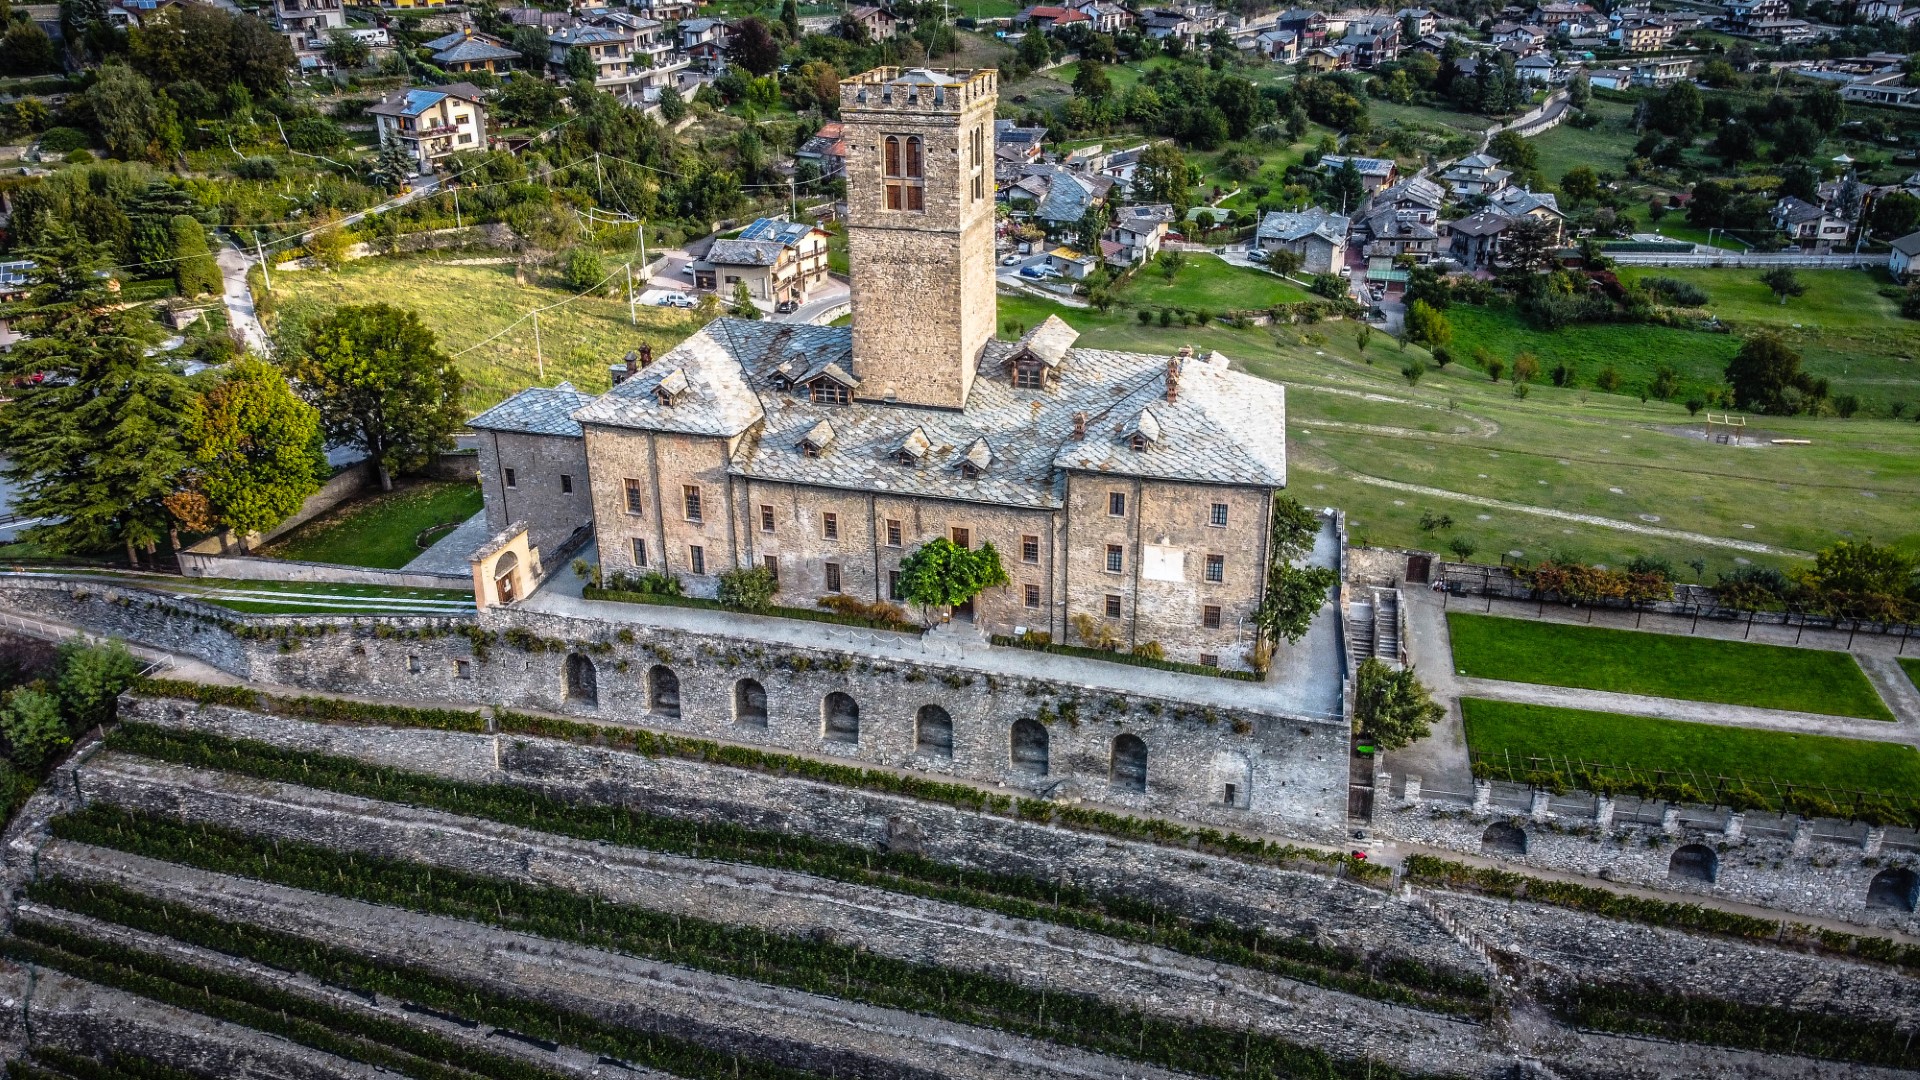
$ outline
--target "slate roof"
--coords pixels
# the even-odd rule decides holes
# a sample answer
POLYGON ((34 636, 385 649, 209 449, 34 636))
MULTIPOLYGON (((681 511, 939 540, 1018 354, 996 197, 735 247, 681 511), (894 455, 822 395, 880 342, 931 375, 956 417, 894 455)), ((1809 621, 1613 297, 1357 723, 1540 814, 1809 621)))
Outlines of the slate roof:
POLYGON ((757 241, 741 239, 721 239, 713 242, 705 260, 712 264, 766 266, 776 265, 786 246, 774 241, 757 241))
POLYGON ((449 97, 475 102, 482 101, 483 93, 470 83, 457 83, 435 88, 413 88, 396 91, 366 110, 369 115, 405 117, 417 116, 449 97))
POLYGON ((1257 237, 1261 239, 1275 239, 1289 242, 1302 240, 1311 235, 1317 235, 1332 243, 1340 243, 1347 237, 1351 224, 1349 217, 1316 207, 1297 212, 1275 211, 1262 218, 1257 229, 1257 237))
POLYGON ((1496 235, 1504 231, 1512 224, 1514 219, 1506 215, 1488 210, 1483 210, 1468 217, 1452 222, 1449 227, 1453 233, 1470 236, 1496 235))
POLYGON ((553 33, 548 37, 551 43, 571 48, 590 45, 628 42, 632 40, 632 34, 599 26, 579 25, 566 28, 553 33))
POLYGON ((1501 213, 1514 217, 1530 214, 1535 210, 1543 208, 1548 210, 1555 216, 1564 217, 1557 204, 1557 196, 1551 193, 1537 193, 1518 188, 1507 188, 1489 197, 1489 206, 1501 213))
POLYGON ((1891 242, 1890 247, 1911 259, 1920 255, 1920 232, 1916 232, 1901 237, 1891 242))
POLYGON ((1786 196, 1780 200, 1775 209, 1776 218, 1786 223, 1797 224, 1827 216, 1827 212, 1821 207, 1812 204, 1793 196, 1786 196))
POLYGON ((1218 354, 1184 361, 1175 402, 1165 400, 1169 357, 1062 347, 1063 333, 1045 322, 1029 337, 1061 352, 1051 389, 1014 389, 1008 364, 1021 345, 997 341, 987 344, 966 408, 958 411, 873 403, 817 404, 773 378, 778 368, 859 371, 851 355, 851 329, 721 318, 573 415, 582 423, 728 437, 744 434, 730 466, 738 474, 769 481, 1041 509, 1063 506, 1065 469, 1191 482, 1279 487, 1285 483, 1284 388, 1231 370, 1218 354), (665 372, 684 371, 691 387, 674 407, 660 406, 653 389, 665 372), (1141 453, 1131 450, 1128 437, 1145 409, 1150 409, 1161 437, 1141 453), (799 447, 825 421, 833 432, 829 445, 810 458, 799 447), (1072 438, 1074 413, 1087 414, 1087 438, 1072 438), (909 446, 919 454, 917 464, 900 464, 900 452, 909 446), (979 475, 959 469, 970 457, 979 475))
POLYGON ((1064 169, 1058 169, 1053 172, 1046 191, 1035 207, 1035 215, 1045 220, 1057 222, 1077 222, 1083 217, 1095 198, 1093 187, 1086 179, 1064 169))
POLYGON ((469 421, 468 426, 476 429, 530 434, 581 437, 583 428, 572 417, 573 412, 595 401, 594 395, 576 391, 570 383, 562 382, 554 387, 525 389, 469 421))
POLYGON ((1124 207, 1117 211, 1112 227, 1143 235, 1157 233, 1161 226, 1171 223, 1173 217, 1173 210, 1170 204, 1144 204, 1124 207))
POLYGON ((1423 177, 1413 177, 1382 189, 1375 194, 1372 204, 1377 207, 1404 200, 1412 201, 1436 209, 1440 208, 1445 202, 1447 192, 1436 183, 1423 177))
POLYGON ((519 58, 521 54, 512 49, 483 40, 476 36, 471 39, 460 42, 433 54, 435 60, 443 63, 462 62, 479 62, 489 60, 510 60, 519 58))
POLYGON ((1325 155, 1318 160, 1320 165, 1326 167, 1329 171, 1341 169, 1347 161, 1351 160, 1359 174, 1363 176, 1373 175, 1380 176, 1391 175, 1395 164, 1392 160, 1364 157, 1350 157, 1346 155, 1325 155))

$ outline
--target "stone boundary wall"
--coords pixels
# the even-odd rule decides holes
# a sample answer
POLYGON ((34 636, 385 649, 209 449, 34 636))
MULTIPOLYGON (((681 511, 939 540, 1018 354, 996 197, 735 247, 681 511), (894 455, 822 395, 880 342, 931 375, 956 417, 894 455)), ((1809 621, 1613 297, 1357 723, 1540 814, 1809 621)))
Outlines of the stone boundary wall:
POLYGON ((1028 793, 1233 829, 1334 842, 1343 837, 1346 823, 1347 725, 1253 711, 1193 707, 1177 700, 1090 690, 1066 684, 1000 677, 948 665, 872 661, 838 650, 764 647, 728 638, 508 608, 478 618, 398 617, 321 620, 311 617, 240 618, 224 609, 109 585, 48 579, 0 580, 0 605, 194 656, 250 682, 406 702, 528 708, 1002 786, 1028 793), (1126 734, 1144 742, 1144 791, 1114 761, 1126 734), (233 626, 256 634, 284 627, 303 635, 286 640, 235 638, 233 626), (761 710, 742 711, 754 685, 761 710), (1234 804, 1220 794, 1235 784, 1234 804))
POLYGON ((471 576, 352 567, 332 564, 242 556, 223 556, 183 551, 177 555, 181 571, 185 576, 248 580, 379 585, 393 587, 461 590, 472 588, 471 576))
POLYGON ((559 888, 656 911, 792 936, 826 933, 837 941, 910 962, 975 971, 1056 992, 1081 993, 1183 1023, 1256 1031, 1353 1059, 1370 1053, 1402 1069, 1424 1073, 1484 1075, 1507 1063, 1505 1055, 1493 1052, 1483 1026, 1101 935, 798 873, 623 848, 426 810, 107 754, 83 772, 79 783, 86 799, 190 821, 240 827, 251 833, 436 866, 479 876, 559 888))
POLYGON ((157 899, 372 956, 395 957, 494 992, 538 1001, 642 1032, 669 1034, 719 1050, 863 1080, 1180 1080, 1173 1072, 1015 1035, 798 991, 471 923, 273 885, 58 840, 42 852, 42 869, 82 882, 110 883, 157 899))
POLYGON ((205 1076, 238 1077, 269 1076, 287 1080, 390 1080, 393 1074, 266 1034, 44 969, 29 970, 8 963, 0 969, 0 994, 11 1007, 0 1011, 0 1037, 16 1048, 45 1045, 83 1054, 117 1050, 146 1057, 163 1064, 205 1076))
POLYGON ((1659 826, 1615 819, 1610 800, 1598 799, 1598 813, 1581 819, 1552 815, 1546 792, 1535 793, 1533 813, 1520 813, 1491 804, 1491 786, 1482 781, 1473 807, 1427 801, 1418 794, 1391 798, 1381 791, 1372 825, 1382 835, 1423 845, 1501 860, 1517 870, 1536 869, 1577 874, 1690 896, 1709 897, 1920 936, 1920 917, 1911 911, 1866 906, 1870 887, 1877 874, 1904 869, 1920 874, 1920 852, 1895 851, 1882 845, 1883 830, 1868 830, 1865 843, 1856 846, 1816 841, 1811 823, 1805 823, 1788 839, 1745 833, 1739 813, 1728 814, 1718 828, 1685 818, 1679 806, 1669 806, 1659 826), (1489 829, 1504 825, 1504 842, 1490 842, 1489 829))
POLYGON ((1920 978, 1889 967, 1615 920, 1556 906, 1446 891, 1421 890, 1424 898, 1475 938, 1524 963, 1527 973, 1564 985, 1629 982, 1656 986, 1661 990, 1821 1014, 1831 1014, 1911 1027, 1920 1016, 1920 978))
POLYGON ((1364 955, 1403 956, 1437 968, 1484 976, 1483 964, 1430 918, 1386 892, 1322 874, 1252 863, 1177 847, 1092 835, 1075 830, 889 795, 679 758, 656 758, 532 737, 324 724, 220 707, 130 696, 122 700, 122 715, 129 720, 256 741, 469 783, 519 783, 580 806, 622 806, 658 815, 798 834, 873 850, 914 852, 950 866, 1075 884, 1096 894, 1133 896, 1177 910, 1318 941, 1364 955))
MULTIPOLYGON (((264 534, 256 534, 250 539, 253 546, 262 545, 337 507, 375 484, 377 475, 372 460, 362 460, 340 470, 323 483, 320 489, 306 499, 297 511, 264 534)), ((192 557, 222 555, 230 548, 225 534, 216 534, 184 549, 179 554, 182 572, 188 576, 209 576, 188 568, 192 557)))

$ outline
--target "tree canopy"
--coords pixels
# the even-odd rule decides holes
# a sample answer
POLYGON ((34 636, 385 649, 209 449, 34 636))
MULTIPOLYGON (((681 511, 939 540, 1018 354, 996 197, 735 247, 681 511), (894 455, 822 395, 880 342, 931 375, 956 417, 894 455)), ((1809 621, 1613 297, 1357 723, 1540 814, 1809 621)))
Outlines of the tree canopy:
POLYGON ((966 603, 987 588, 1007 585, 1010 581, 995 547, 987 542, 977 549, 962 547, 944 537, 939 537, 923 545, 905 558, 901 565, 900 592, 903 599, 922 607, 952 607, 966 603))
POLYGON ((1382 749, 1398 749, 1428 736, 1433 725, 1444 719, 1445 711, 1418 680, 1413 668, 1392 668, 1377 657, 1368 657, 1357 667, 1354 691, 1354 720, 1358 732, 1382 749))
POLYGON ((188 471, 188 489, 205 499, 211 526, 228 528, 242 535, 265 531, 292 515, 329 475, 318 411, 295 395, 281 371, 263 360, 247 357, 233 362, 222 381, 191 402, 185 414, 185 436, 193 459, 188 471))
POLYGON ((318 409, 324 432, 331 441, 359 446, 376 462, 383 490, 391 490, 394 475, 424 466, 433 455, 452 446, 452 434, 465 418, 459 400, 463 380, 450 359, 441 351, 435 337, 414 312, 382 304, 341 307, 313 326, 288 368, 303 397, 318 409))
POLYGON ((45 519, 28 530, 28 538, 66 552, 97 552, 123 545, 131 562, 166 535, 171 524, 163 503, 186 460, 179 423, 191 394, 183 378, 145 350, 157 336, 143 314, 120 308, 106 278, 95 272, 107 262, 102 248, 66 234, 55 244, 28 252, 35 264, 28 298, 18 310, 17 327, 26 337, 5 354, 0 369, 14 383, 13 402, 0 411, 0 453, 6 460, 4 475, 16 486, 15 509, 24 516, 45 519))

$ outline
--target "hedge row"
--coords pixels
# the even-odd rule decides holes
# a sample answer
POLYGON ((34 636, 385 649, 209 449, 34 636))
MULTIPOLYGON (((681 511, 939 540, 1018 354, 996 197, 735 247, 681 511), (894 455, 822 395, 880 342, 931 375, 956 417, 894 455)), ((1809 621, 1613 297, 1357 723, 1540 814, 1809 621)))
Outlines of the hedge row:
POLYGON ((741 614, 754 614, 913 634, 921 633, 924 628, 911 624, 842 613, 824 609, 771 606, 762 611, 750 612, 742 608, 730 606, 713 599, 587 586, 582 589, 583 598, 591 600, 702 609, 741 614))
POLYGON ((1168 671, 1253 682, 1263 682, 1263 676, 1253 672, 1218 668, 1198 664, 1160 659, 1129 653, 1049 642, 1043 645, 1026 642, 1017 637, 994 635, 990 642, 995 645, 1062 655, 1066 655, 1168 671))
MULTIPOLYGON (((1241 859, 1301 869, 1331 870, 1361 882, 1383 884, 1392 876, 1389 868, 1340 854, 1208 828, 1194 828, 1161 819, 1136 817, 1040 799, 1019 799, 956 783, 626 727, 587 723, 502 710, 495 713, 495 730, 623 750, 654 758, 678 758, 893 795, 1110 836, 1196 849, 1241 859)), ((319 721, 456 730, 486 730, 482 715, 454 710, 427 710, 326 698, 282 698, 241 687, 201 684, 172 680, 144 680, 134 687, 137 693, 319 721)))
POLYGON ((1281 936, 1220 921, 1190 919, 1165 906, 1122 895, 1096 895, 1078 886, 1021 875, 968 870, 913 854, 879 853, 854 845, 719 822, 696 822, 625 808, 580 806, 519 785, 467 783, 367 765, 352 759, 311 754, 210 734, 128 723, 108 737, 113 748, 187 766, 219 770, 504 823, 587 840, 794 871, 996 912, 1015 918, 1054 923, 1275 974, 1368 997, 1455 1013, 1484 1014, 1489 988, 1479 977, 1439 972, 1402 957, 1368 957, 1296 936, 1281 936))
POLYGON ((205 1080, 193 1073, 163 1065, 143 1057, 119 1051, 110 1051, 104 1060, 67 1051, 54 1046, 43 1045, 32 1048, 29 1059, 8 1062, 8 1080, 141 1080, 205 1080))
POLYGON ((997 1029, 1202 1076, 1394 1077, 1401 1073, 1375 1061, 1334 1059, 1322 1051, 1268 1036, 1175 1022, 1074 992, 1052 993, 993 976, 904 961, 812 936, 792 937, 606 902, 563 889, 510 883, 386 857, 342 853, 306 843, 261 838, 214 826, 194 825, 98 805, 54 822, 55 835, 161 860, 366 902, 423 912, 657 960, 727 976, 997 1029))
MULTIPOLYGON (((612 1057, 632 1066, 657 1069, 692 1080, 813 1080, 817 1073, 717 1051, 671 1034, 643 1031, 495 991, 412 966, 372 958, 295 935, 222 919, 192 907, 166 903, 108 884, 71 882, 56 878, 32 884, 28 895, 39 902, 217 951, 284 971, 301 972, 362 995, 382 995, 462 1019, 612 1057)), ((278 1031, 281 1002, 272 989, 245 980, 216 984, 223 977, 117 946, 96 957, 42 944, 46 964, 156 1000, 263 1030, 278 1031)), ((362 1024, 388 1022, 360 1013, 340 1012, 336 1028, 323 1028, 318 1035, 344 1039, 334 1032, 373 1032, 362 1024)), ((511 1077, 551 1077, 522 1062, 505 1058, 511 1077)), ((403 1026, 395 1038, 438 1038, 403 1026)), ((421 1078, 421 1062, 401 1071, 421 1078)), ((288 1009, 289 1022, 300 1015, 288 1009)))
POLYGON ((1554 1011, 1576 1026, 1684 1041, 1904 1069, 1920 1069, 1920 1047, 1913 1046, 1913 1029, 1895 1024, 1668 992, 1629 984, 1585 984, 1570 989, 1553 1002, 1554 1011))
POLYGON ((1460 889, 1507 899, 1521 899, 1589 912, 1606 918, 1777 944, 1817 952, 1828 952, 1920 971, 1920 947, 1885 938, 1814 929, 1806 925, 1746 915, 1695 904, 1633 896, 1591 886, 1529 876, 1489 867, 1477 867, 1425 855, 1411 855, 1403 862, 1406 882, 1460 889))

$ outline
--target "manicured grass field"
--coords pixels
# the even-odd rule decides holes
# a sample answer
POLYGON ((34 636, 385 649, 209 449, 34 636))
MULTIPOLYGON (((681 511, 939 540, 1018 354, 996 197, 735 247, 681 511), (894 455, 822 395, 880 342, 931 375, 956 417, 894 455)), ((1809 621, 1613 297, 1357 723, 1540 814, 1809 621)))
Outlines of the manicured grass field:
POLYGON ((1895 720, 1850 653, 1745 642, 1662 634, 1449 612, 1455 671, 1470 677, 1891 721, 1895 720))
POLYGON ((1566 122, 1529 140, 1538 153, 1538 169, 1551 182, 1557 185, 1566 172, 1579 165, 1585 165, 1599 172, 1620 173, 1640 136, 1633 128, 1634 107, 1628 105, 1596 99, 1590 102, 1587 112, 1600 117, 1601 123, 1591 128, 1580 128, 1566 122))
POLYGON ((1536 382, 1546 382, 1553 367, 1564 362, 1572 370, 1574 384, 1593 390, 1604 367, 1612 366, 1622 379, 1618 393, 1636 395, 1647 386, 1662 363, 1673 365, 1681 377, 1681 389, 1674 399, 1680 401, 1723 383, 1726 365, 1742 344, 1737 336, 1660 326, 1619 323, 1576 324, 1554 331, 1535 330, 1510 308, 1454 305, 1445 312, 1454 330, 1452 352, 1463 361, 1470 360, 1476 348, 1483 348, 1510 368, 1513 358, 1523 351, 1535 355, 1542 371, 1536 382))
MULTIPOLYGON (((1468 363, 1436 368, 1423 348, 1401 346, 1377 333, 1363 356, 1350 323, 1338 322, 1260 328, 1140 326, 1129 309, 1064 308, 1032 296, 999 296, 1000 334, 1010 339, 1054 313, 1081 331, 1080 346, 1166 354, 1185 344, 1219 351, 1251 373, 1287 384, 1288 490, 1310 505, 1344 509, 1354 542, 1446 552, 1454 542, 1471 545, 1474 561, 1551 556, 1620 565, 1636 554, 1667 559, 1684 580, 1705 582, 1745 565, 1791 566, 1846 532, 1920 553, 1920 423, 1888 420, 1754 417, 1752 431, 1811 441, 1802 446, 1722 445, 1701 439, 1701 424, 1679 405, 1537 383, 1524 401, 1468 363), (1665 530, 1777 546, 1776 552, 1729 548, 1665 530), (1429 369, 1413 388, 1399 374, 1408 359, 1427 360, 1429 369), (1423 510, 1452 518, 1452 528, 1427 532, 1418 526, 1423 510), (1687 564, 1696 558, 1705 564, 1698 578, 1687 564)), ((1716 336, 1674 331, 1686 340, 1716 336)), ((1920 379, 1908 384, 1920 403, 1920 379)))
POLYGON ((1920 658, 1904 658, 1899 658, 1899 663, 1911 681, 1915 684, 1916 688, 1920 688, 1920 658))
POLYGON ((274 274, 278 323, 299 325, 340 305, 390 302, 415 310, 455 360, 467 383, 464 399, 475 414, 526 387, 567 380, 583 391, 601 392, 609 388, 607 366, 644 341, 652 344, 658 356, 699 326, 697 316, 679 309, 645 306, 637 309, 638 325, 631 325, 625 298, 583 297, 539 315, 538 354, 532 320, 519 321, 533 309, 565 300, 572 294, 556 281, 538 278, 526 285, 516 284, 512 265, 451 265, 422 258, 368 258, 349 263, 336 274, 317 272, 274 274))
POLYGON ((425 550, 415 543, 421 533, 436 526, 462 522, 482 509, 482 496, 477 484, 461 481, 410 483, 391 492, 355 500, 298 528, 260 553, 282 559, 388 569, 398 569, 425 550))
POLYGON ((1312 297, 1269 271, 1231 265, 1212 255, 1188 253, 1185 264, 1170 282, 1154 264, 1139 269, 1120 292, 1121 303, 1143 308, 1176 308, 1214 312, 1263 309, 1279 304, 1298 302, 1312 297))
POLYGON ((1883 792, 1907 797, 1920 788, 1920 752, 1907 745, 1686 722, 1467 698, 1461 704, 1469 750, 1497 760, 1508 754, 1517 762, 1529 756, 1550 756, 1651 772, 1689 770, 1703 778, 1722 775, 1742 778, 1763 795, 1772 796, 1768 780, 1781 785, 1824 785, 1838 789, 1883 792))

